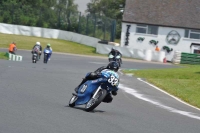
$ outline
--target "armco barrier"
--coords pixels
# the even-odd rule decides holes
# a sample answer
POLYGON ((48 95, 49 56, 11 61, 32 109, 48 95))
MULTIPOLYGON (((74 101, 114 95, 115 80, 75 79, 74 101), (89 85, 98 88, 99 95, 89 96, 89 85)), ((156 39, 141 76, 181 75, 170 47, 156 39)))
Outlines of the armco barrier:
POLYGON ((43 28, 33 27, 17 25, 8 24, 0 23, 0 33, 9 34, 21 35, 30 36, 40 37, 47 38, 51 38, 58 39, 67 40, 75 42, 86 45, 93 47, 96 47, 97 44, 100 39, 79 34, 67 31, 59 30, 55 29, 51 29, 43 28))
POLYGON ((6 56, 10 59, 8 60, 15 61, 22 61, 22 59, 23 57, 19 55, 9 54, 11 53, 6 53, 6 56))

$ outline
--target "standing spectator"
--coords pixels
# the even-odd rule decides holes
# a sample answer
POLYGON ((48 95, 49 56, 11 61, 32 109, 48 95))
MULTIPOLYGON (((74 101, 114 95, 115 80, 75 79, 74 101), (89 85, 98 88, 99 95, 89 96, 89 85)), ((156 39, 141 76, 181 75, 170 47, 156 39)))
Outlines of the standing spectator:
POLYGON ((160 51, 159 47, 157 46, 156 45, 155 51, 160 51))
POLYGON ((16 43, 14 42, 10 44, 9 47, 9 53, 14 54, 15 54, 16 49, 17 51, 16 43))

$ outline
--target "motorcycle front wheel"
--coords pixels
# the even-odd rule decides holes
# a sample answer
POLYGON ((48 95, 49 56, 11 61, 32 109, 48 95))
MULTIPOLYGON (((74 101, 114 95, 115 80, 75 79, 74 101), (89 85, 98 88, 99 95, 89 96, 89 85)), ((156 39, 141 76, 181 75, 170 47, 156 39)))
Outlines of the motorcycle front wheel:
POLYGON ((69 106, 72 107, 76 106, 75 105, 75 103, 78 97, 74 95, 73 95, 69 102, 69 106))
POLYGON ((85 111, 89 112, 90 111, 91 111, 97 107, 103 100, 106 96, 107 95, 107 91, 104 89, 103 89, 99 90, 99 91, 96 95, 94 100, 93 96, 88 102, 85 107, 85 111))

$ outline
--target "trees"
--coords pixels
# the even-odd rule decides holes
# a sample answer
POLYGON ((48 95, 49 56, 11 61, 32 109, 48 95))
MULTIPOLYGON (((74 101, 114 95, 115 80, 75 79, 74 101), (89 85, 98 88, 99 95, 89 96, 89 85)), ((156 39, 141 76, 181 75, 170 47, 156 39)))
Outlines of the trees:
MULTIPOLYGON (((117 5, 114 9, 112 6, 113 0, 92 0, 92 3, 88 3, 88 10, 89 14, 86 16, 82 15, 77 9, 77 5, 74 4, 74 0, 0 0, 0 22, 3 23, 22 25, 39 27, 50 28, 65 30, 75 32, 82 34, 99 38, 106 40, 113 40, 114 35, 112 31, 115 31, 113 20, 117 18, 117 14, 115 11, 119 12, 117 5)), ((117 0, 115 1, 121 1, 117 0)))
POLYGON ((0 0, 0 22, 13 24, 17 24, 30 26, 34 26, 50 28, 60 28, 62 22, 60 21, 65 21, 66 18, 68 18, 68 22, 70 23, 69 19, 71 14, 77 12, 77 5, 74 4, 74 0, 8 0, 10 1, 4 0, 0 0))
POLYGON ((122 11, 121 13, 120 8, 125 6, 125 0, 91 0, 91 2, 87 4, 87 9, 86 11, 91 14, 95 14, 99 16, 105 16, 109 18, 115 19, 117 21, 116 32, 116 38, 120 38, 121 34, 121 27, 122 15, 122 11))

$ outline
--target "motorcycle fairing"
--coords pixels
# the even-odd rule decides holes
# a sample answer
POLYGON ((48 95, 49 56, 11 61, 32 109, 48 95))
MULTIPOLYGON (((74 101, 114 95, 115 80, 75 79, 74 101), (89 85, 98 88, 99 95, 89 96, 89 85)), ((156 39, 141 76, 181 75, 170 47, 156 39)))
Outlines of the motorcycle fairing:
POLYGON ((85 83, 79 87, 77 95, 78 97, 78 99, 77 99, 75 104, 78 105, 86 104, 91 98, 93 94, 100 85, 101 87, 101 83, 105 82, 108 80, 106 79, 101 78, 94 80, 90 80, 85 83), (81 90, 82 89, 84 85, 88 85, 87 86, 86 90, 82 93, 81 90))

